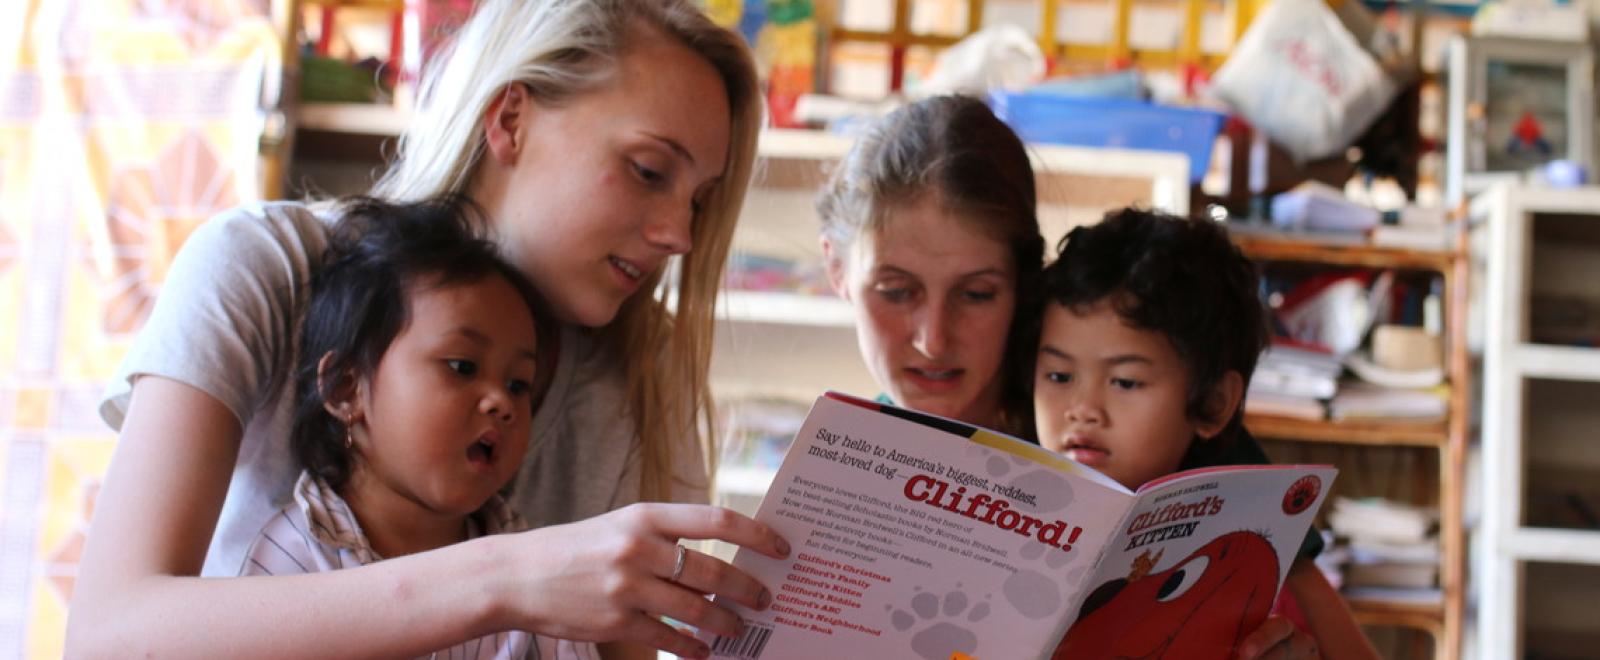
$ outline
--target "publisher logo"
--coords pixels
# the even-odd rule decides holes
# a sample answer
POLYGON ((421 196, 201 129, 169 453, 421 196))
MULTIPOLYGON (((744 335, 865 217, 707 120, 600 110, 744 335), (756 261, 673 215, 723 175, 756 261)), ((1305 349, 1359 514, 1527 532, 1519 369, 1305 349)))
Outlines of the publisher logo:
POLYGON ((1288 489, 1282 501, 1282 508, 1285 514, 1296 515, 1304 511, 1314 503, 1321 491, 1322 487, 1320 478, 1314 475, 1307 475, 1293 483, 1288 489))

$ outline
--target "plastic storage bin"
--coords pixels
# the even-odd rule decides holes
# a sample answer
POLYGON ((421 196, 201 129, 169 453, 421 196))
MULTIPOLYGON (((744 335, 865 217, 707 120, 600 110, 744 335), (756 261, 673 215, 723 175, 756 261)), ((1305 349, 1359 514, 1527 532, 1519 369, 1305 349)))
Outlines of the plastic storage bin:
POLYGON ((1210 163, 1210 155, 1224 116, 1214 111, 1156 105, 1142 101, 1122 99, 1071 97, 1039 93, 1002 93, 991 94, 990 103, 996 115, 1011 126, 1025 141, 1098 147, 1181 152, 1190 158, 1190 182, 1200 182, 1210 163))

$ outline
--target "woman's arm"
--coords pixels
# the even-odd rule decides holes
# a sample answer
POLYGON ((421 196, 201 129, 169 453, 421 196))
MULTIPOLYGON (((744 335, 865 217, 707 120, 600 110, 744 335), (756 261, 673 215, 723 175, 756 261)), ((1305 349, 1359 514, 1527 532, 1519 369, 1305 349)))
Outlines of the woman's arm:
POLYGON ((158 377, 139 379, 93 522, 68 625, 68 657, 186 656, 203 657, 393 657, 414 655, 487 633, 516 628, 577 640, 634 642, 693 657, 706 655, 705 645, 677 633, 646 612, 732 634, 739 626, 733 614, 706 601, 699 593, 717 593, 751 607, 771 598, 753 579, 706 555, 692 554, 677 585, 669 582, 677 538, 717 538, 781 557, 780 540, 766 526, 719 508, 683 505, 636 505, 591 520, 512 535, 494 536, 355 569, 293 576, 201 579, 197 577, 230 480, 241 431, 237 421, 222 403, 192 387, 158 377))

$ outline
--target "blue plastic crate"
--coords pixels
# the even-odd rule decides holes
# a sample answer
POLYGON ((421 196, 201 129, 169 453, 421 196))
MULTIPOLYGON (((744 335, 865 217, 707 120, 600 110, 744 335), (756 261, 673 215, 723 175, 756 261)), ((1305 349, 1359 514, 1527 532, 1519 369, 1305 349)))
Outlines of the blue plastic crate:
POLYGON ((1011 126, 1025 141, 1083 146, 1181 152, 1190 158, 1190 182, 1199 182, 1209 166, 1211 151, 1224 116, 1219 113, 1206 110, 1155 105, 1147 102, 1123 99, 1070 97, 1038 93, 1017 93, 999 92, 991 95, 990 104, 996 115, 1011 126))

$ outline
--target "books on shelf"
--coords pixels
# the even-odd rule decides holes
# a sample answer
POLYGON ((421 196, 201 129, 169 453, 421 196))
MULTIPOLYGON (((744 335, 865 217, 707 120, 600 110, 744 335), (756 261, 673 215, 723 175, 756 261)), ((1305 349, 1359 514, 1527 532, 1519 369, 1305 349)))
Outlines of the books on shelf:
POLYGON ((1360 563, 1395 562, 1419 562, 1434 563, 1440 560, 1440 549, 1437 537, 1425 535, 1420 539, 1402 543, 1386 540, 1375 540, 1359 536, 1353 537, 1349 546, 1351 560, 1360 563))
POLYGON ((1264 367, 1287 372, 1330 377, 1337 377, 1343 368, 1340 358, 1332 352, 1323 348, 1304 344, 1282 338, 1275 338, 1261 356, 1258 365, 1258 371, 1264 367))
POLYGON ((1440 252, 1452 250, 1459 226, 1450 224, 1448 211, 1442 207, 1409 205, 1400 209, 1397 224, 1381 224, 1374 227, 1369 234, 1370 241, 1378 246, 1424 251, 1440 252))
POLYGON ((1329 523, 1335 533, 1342 537, 1382 544, 1398 545, 1424 543, 1438 522, 1438 513, 1436 509, 1407 505, 1379 498, 1355 499, 1340 497, 1335 498, 1329 518, 1329 523))
POLYGON ((1258 394, 1274 394, 1289 397, 1299 397, 1313 400, 1330 398, 1337 392, 1338 386, 1336 377, 1326 377, 1280 371, 1270 368, 1258 370, 1252 377, 1249 392, 1252 397, 1258 394))
POLYGON ((1325 399, 1333 396, 1337 388, 1337 380, 1343 368, 1338 357, 1328 352, 1281 342, 1275 342, 1262 353, 1250 383, 1249 393, 1251 397, 1259 395, 1275 395, 1316 399, 1325 399))
POLYGON ((1374 227, 1369 234, 1370 241, 1377 246, 1434 252, 1441 252, 1450 250, 1454 241, 1454 236, 1447 226, 1409 225, 1379 225, 1374 227))
POLYGON ((1326 405, 1317 398, 1279 394, 1272 392, 1258 392, 1253 387, 1245 402, 1245 410, 1248 415, 1263 415, 1310 420, 1322 420, 1326 418, 1326 405))
POLYGON ((1436 421, 1444 419, 1448 411, 1448 395, 1446 388, 1416 389, 1385 387, 1357 381, 1345 381, 1328 404, 1330 418, 1336 420, 1379 420, 1436 421))
POLYGON ((1098 472, 1026 442, 953 421, 829 392, 815 401, 756 516, 790 541, 795 552, 783 561, 740 550, 733 564, 774 589, 774 604, 760 613, 729 603, 746 625, 739 637, 724 638, 702 633, 716 657, 773 660, 820 657, 1030 658, 1147 655, 1153 640, 1182 637, 1185 657, 1230 657, 1240 636, 1254 630, 1264 619, 1337 472, 1328 466, 1242 466, 1202 469, 1171 475, 1131 491, 1098 472))
POLYGON ((1436 529, 1438 514, 1436 510, 1406 505, 1376 498, 1359 500, 1336 498, 1329 520, 1335 534, 1348 542, 1340 551, 1346 559, 1343 568, 1342 582, 1347 591, 1364 588, 1428 590, 1439 585, 1440 544, 1436 529))
POLYGON ((1328 352, 1276 339, 1262 354, 1250 382, 1245 403, 1246 413, 1315 420, 1326 418, 1324 399, 1334 396, 1342 367, 1337 357, 1328 352))
POLYGON ((1440 551, 1437 537, 1430 536, 1416 542, 1406 543, 1375 541, 1357 538, 1351 540, 1343 584, 1353 587, 1431 588, 1438 584, 1440 551))
POLYGON ((1425 421, 1443 419, 1448 410, 1448 389, 1442 386, 1444 372, 1435 359, 1429 368, 1405 370, 1380 366, 1364 351, 1355 351, 1341 358, 1334 353, 1280 339, 1275 341, 1262 353, 1248 389, 1245 405, 1247 413, 1304 419, 1425 421), (1339 379, 1346 367, 1360 380, 1339 379))
POLYGON ((1271 214, 1274 225, 1281 227, 1317 231, 1362 232, 1377 226, 1381 219, 1381 214, 1377 209, 1348 199, 1342 190, 1318 182, 1308 181, 1274 197, 1271 203, 1271 214))
POLYGON ((1365 563, 1353 561, 1346 565, 1344 575, 1344 585, 1351 588, 1376 587, 1407 589, 1427 589, 1438 585, 1438 563, 1406 562, 1377 562, 1365 563))
POLYGON ((1428 588, 1382 587, 1365 586, 1363 587, 1348 587, 1341 590, 1346 599, 1352 601, 1377 601, 1395 605, 1418 607, 1441 607, 1444 601, 1442 589, 1436 587, 1428 588))

